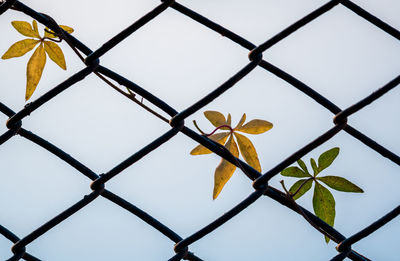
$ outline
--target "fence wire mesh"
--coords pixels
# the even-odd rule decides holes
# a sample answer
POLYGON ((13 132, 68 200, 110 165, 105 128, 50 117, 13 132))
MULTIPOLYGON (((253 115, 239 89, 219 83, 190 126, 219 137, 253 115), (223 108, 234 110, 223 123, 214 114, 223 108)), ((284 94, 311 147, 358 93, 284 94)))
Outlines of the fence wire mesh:
POLYGON ((400 40, 400 32, 380 19, 349 0, 332 0, 323 5, 261 44, 257 45, 181 4, 173 0, 165 0, 149 12, 106 42, 94 52, 79 40, 61 29, 51 15, 43 14, 16 0, 0 1, 0 14, 10 10, 15 10, 26 14, 59 34, 82 61, 85 67, 34 101, 27 104, 22 110, 15 112, 0 101, 0 111, 9 118, 6 124, 8 130, 0 136, 0 145, 18 135, 45 149, 65 162, 92 181, 90 185, 92 192, 24 237, 20 238, 7 228, 0 225, 0 233, 13 243, 8 260, 41 260, 29 253, 29 244, 88 205, 99 197, 103 197, 131 213, 175 243, 174 247, 175 255, 168 260, 201 260, 201 253, 192 253, 189 249, 190 245, 217 229, 263 196, 267 197, 278 202, 289 209, 302 215, 312 224, 315 229, 337 243, 338 254, 330 260, 342 260, 346 258, 353 260, 370 260, 353 249, 352 245, 379 229, 400 214, 400 205, 368 226, 348 237, 327 224, 306 209, 296 204, 283 192, 269 185, 268 181, 287 167, 340 132, 344 132, 372 149, 395 164, 400 165, 400 157, 347 123, 347 119, 400 84, 400 75, 390 80, 374 92, 348 108, 341 109, 331 101, 298 79, 263 59, 264 52, 299 29, 307 25, 315 19, 327 13, 340 5, 348 9, 360 18, 364 19, 397 40, 400 40), (185 125, 184 120, 233 87, 257 67, 262 68, 285 81, 334 114, 333 127, 264 173, 260 173, 241 160, 233 156, 223 147, 204 136, 200 135, 185 125), (163 144, 167 142, 179 132, 201 144, 238 167, 252 182, 254 192, 230 210, 214 221, 185 238, 181 237, 171 228, 166 226, 146 212, 105 188, 105 184, 117 175, 123 175, 124 170, 137 162, 163 144), (249 51, 249 62, 240 70, 211 92, 184 110, 178 111, 159 98, 130 80, 101 65, 99 58, 135 32, 167 9, 173 9, 229 39, 249 51), (170 126, 171 128, 158 138, 139 150, 106 173, 99 175, 58 147, 41 137, 23 128, 22 120, 28 116, 35 117, 35 111, 49 101, 86 77, 93 73, 119 93, 137 104, 170 126), (117 86, 114 82, 127 88, 132 92, 142 97, 153 105, 147 106, 134 96, 117 86), (157 109, 164 112, 158 114, 157 109), (167 119, 163 114, 170 115, 167 119))

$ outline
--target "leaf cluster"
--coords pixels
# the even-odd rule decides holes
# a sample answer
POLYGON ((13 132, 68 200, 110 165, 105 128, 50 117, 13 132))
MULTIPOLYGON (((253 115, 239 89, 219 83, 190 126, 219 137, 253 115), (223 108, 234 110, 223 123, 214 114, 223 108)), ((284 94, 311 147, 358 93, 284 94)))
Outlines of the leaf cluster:
MULTIPOLYGON (((25 100, 29 100, 36 88, 42 75, 46 61, 46 55, 60 67, 64 70, 66 70, 66 64, 63 52, 56 42, 60 42, 61 40, 59 36, 54 32, 47 28, 44 29, 44 37, 40 36, 37 22, 33 20, 32 25, 25 21, 15 21, 11 22, 12 26, 21 34, 30 38, 18 41, 9 47, 9 49, 3 54, 2 59, 8 59, 22 56, 33 49, 38 45, 28 62, 27 67, 27 73, 26 71, 27 78, 25 100)), ((60 25, 62 29, 69 33, 74 31, 71 27, 60 25)))
MULTIPOLYGON (((331 193, 322 183, 331 188, 338 191, 347 192, 362 193, 363 191, 361 188, 344 178, 337 176, 324 176, 322 177, 318 176, 320 172, 329 167, 339 154, 339 148, 335 147, 321 154, 318 160, 318 165, 313 158, 310 159, 310 163, 313 171, 313 175, 310 174, 305 163, 300 158, 297 162, 300 167, 292 166, 285 169, 280 174, 287 177, 301 178, 293 184, 289 190, 290 195, 295 201, 311 189, 313 182, 314 184, 313 205, 314 213, 322 220, 331 226, 333 226, 336 212, 335 211, 335 201, 333 196, 331 193)), ((329 238, 325 237, 326 242, 329 243, 329 238)))
MULTIPOLYGON (((205 111, 204 115, 216 129, 209 135, 205 135, 212 140, 226 147, 233 156, 239 157, 239 152, 247 163, 261 173, 261 167, 256 150, 252 142, 245 136, 237 132, 249 134, 260 134, 270 130, 273 126, 273 124, 265 120, 255 119, 250 121, 245 124, 246 118, 246 114, 243 115, 237 125, 233 128, 231 125, 231 116, 229 113, 226 119, 222 113, 215 111, 205 111), (213 134, 216 130, 221 130, 222 132, 213 134)), ((236 169, 236 166, 232 164, 228 161, 222 158, 215 171, 214 180, 213 199, 216 199, 219 194, 236 169)), ((190 152, 191 155, 200 155, 213 153, 203 145, 199 145, 190 152)))

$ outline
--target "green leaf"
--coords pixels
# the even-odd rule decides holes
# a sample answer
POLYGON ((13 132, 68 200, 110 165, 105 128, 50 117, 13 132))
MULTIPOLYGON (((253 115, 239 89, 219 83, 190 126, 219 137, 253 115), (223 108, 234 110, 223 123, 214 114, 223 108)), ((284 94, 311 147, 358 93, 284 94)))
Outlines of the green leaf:
POLYGON ((251 141, 246 137, 243 135, 234 132, 234 134, 237 140, 237 142, 239 146, 240 151, 243 157, 247 163, 259 172, 261 172, 261 168, 258 156, 255 148, 251 141))
POLYGON ((281 175, 285 176, 294 177, 299 177, 297 178, 304 177, 310 177, 312 176, 304 172, 299 168, 295 166, 294 166, 284 169, 281 173, 281 175))
POLYGON ((17 42, 10 46, 10 48, 5 52, 1 58, 3 59, 7 59, 11 58, 18 57, 22 56, 34 48, 39 42, 39 40, 30 39, 26 39, 17 42))
MULTIPOLYGON (((231 132, 224 132, 220 133, 214 134, 208 137, 209 138, 214 141, 219 143, 223 145, 227 139, 230 133, 231 132)), ((199 145, 193 149, 190 153, 192 155, 198 155, 209 154, 213 152, 202 145, 199 145)))
MULTIPOLYGON (((216 199, 224 186, 231 177, 235 170, 236 170, 236 166, 232 164, 226 160, 222 158, 220 163, 215 170, 214 179, 213 199, 216 199)), ((237 157, 239 156, 239 152, 236 144, 232 136, 230 136, 228 141, 226 145, 225 146, 233 155, 233 156, 237 157)))
POLYGON ((227 122, 224 115, 222 113, 215 111, 205 111, 204 114, 207 119, 216 127, 221 127, 219 126, 226 125, 227 123, 227 122))
POLYGON ((297 161, 298 164, 302 169, 305 173, 309 174, 306 164, 300 159, 297 161))
POLYGON ((311 179, 300 179, 292 185, 292 186, 289 190, 289 191, 292 196, 295 192, 296 194, 293 197, 294 200, 296 200, 306 193, 311 187, 312 185, 313 180, 311 179), (301 187, 299 186, 302 186, 300 190, 296 193, 296 191, 301 187), (303 184, 304 182, 304 186, 303 184))
POLYGON ((312 168, 314 172, 314 176, 317 176, 319 172, 318 169, 318 168, 314 159, 312 158, 311 157, 310 161, 312 168))
POLYGON ((337 147, 335 147, 321 154, 318 160, 318 168, 319 172, 320 172, 324 169, 330 166, 335 159, 339 153, 339 148, 337 147))
POLYGON ((27 80, 26 91, 25 100, 27 101, 31 97, 37 86, 40 80, 46 61, 46 55, 42 44, 40 44, 33 54, 28 62, 27 69, 27 80))
POLYGON ((46 52, 49 56, 51 60, 52 60, 63 69, 66 70, 66 64, 65 60, 64 55, 61 49, 56 43, 49 41, 44 41, 44 48, 46 52))
POLYGON ((260 134, 265 132, 269 130, 273 127, 273 124, 267 121, 263 120, 255 119, 256 120, 252 120, 244 125, 236 129, 239 131, 250 134, 260 134))
POLYGON ((333 189, 340 191, 347 192, 363 193, 364 191, 359 187, 346 179, 342 177, 334 176, 326 176, 322 177, 318 177, 317 179, 323 182, 327 185, 333 189))
POLYGON ((20 33, 25 36, 30 37, 40 38, 40 35, 32 28, 31 24, 25 21, 12 21, 11 23, 14 28, 20 33))
MULTIPOLYGON (((314 212, 316 215, 318 217, 329 225, 333 227, 334 223, 335 215, 335 201, 332 194, 329 191, 329 190, 324 187, 317 182, 315 182, 314 192, 313 199, 313 206, 314 212)), ((327 243, 329 242, 329 238, 324 237, 327 243)))

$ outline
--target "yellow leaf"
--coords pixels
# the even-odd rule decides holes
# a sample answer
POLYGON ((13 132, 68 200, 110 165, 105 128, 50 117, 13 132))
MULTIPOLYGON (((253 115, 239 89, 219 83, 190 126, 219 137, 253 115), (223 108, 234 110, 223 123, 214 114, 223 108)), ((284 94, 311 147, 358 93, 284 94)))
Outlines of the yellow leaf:
POLYGON ((261 168, 257 153, 254 146, 250 140, 246 137, 238 133, 234 133, 238 143, 240 151, 243 157, 248 164, 258 171, 261 172, 261 168))
MULTIPOLYGON (((224 133, 220 133, 214 134, 208 137, 209 138, 216 142, 223 145, 227 139, 230 133, 231 132, 222 132, 224 133)), ((202 145, 199 145, 193 149, 190 153, 192 155, 198 155, 209 154, 213 152, 211 151, 202 145)))
POLYGON ((231 115, 232 114, 228 113, 227 121, 226 124, 230 126, 231 126, 231 115))
POLYGON ((44 33, 44 37, 51 38, 56 38, 57 36, 55 32, 50 29, 46 27, 44 31, 45 31, 44 33))
MULTIPOLYGON (((219 194, 226 183, 229 180, 236 169, 236 166, 234 165, 222 158, 220 163, 217 167, 215 171, 214 178, 214 182, 213 199, 216 199, 219 194)), ((235 157, 238 157, 239 155, 238 149, 236 144, 232 136, 233 135, 231 135, 228 140, 228 141, 225 146, 235 157)))
POLYGON ((62 25, 59 26, 62 28, 62 29, 70 34, 74 32, 74 29, 68 26, 62 25))
MULTIPOLYGON (((46 27, 45 31, 45 35, 43 36, 50 38, 54 38, 58 37, 56 33, 50 29, 46 27)), ((62 29, 68 33, 70 33, 70 35, 73 31, 74 33, 74 29, 68 26, 63 25, 59 25, 62 29)))
POLYGON ((40 38, 40 35, 38 30, 38 26, 36 20, 33 20, 32 23, 33 29, 38 38, 40 38))
POLYGON ((11 23, 14 28, 20 33, 25 36, 29 37, 33 37, 40 38, 39 34, 35 32, 32 28, 31 24, 25 21, 12 21, 11 23))
POLYGON ((63 69, 66 70, 66 64, 65 60, 64 55, 61 49, 56 43, 49 41, 44 41, 44 48, 46 52, 49 56, 51 60, 52 60, 63 69))
POLYGON ((215 111, 205 111, 204 114, 207 119, 216 127, 218 127, 227 123, 225 118, 223 114, 219 112, 215 111))
POLYGON ((42 44, 40 44, 38 48, 35 51, 29 61, 27 67, 27 75, 26 96, 25 95, 26 102, 31 97, 37 86, 40 80, 46 61, 46 55, 42 44))
POLYGON ((236 129, 239 131, 246 133, 253 134, 260 134, 265 132, 269 130, 273 127, 273 124, 267 121, 263 120, 255 119, 236 129))
POLYGON ((237 129, 243 125, 246 119, 246 114, 244 113, 240 120, 238 124, 234 129, 236 130, 237 129))
POLYGON ((26 40, 22 40, 15 43, 6 51, 1 58, 3 59, 7 59, 11 58, 18 57, 22 56, 34 48, 39 41, 40 40, 28 39, 24 39, 26 40))
MULTIPOLYGON (((231 115, 229 112, 228 115, 226 123, 224 125, 232 126, 231 125, 231 115)), ((223 127, 219 129, 223 130, 230 130, 230 128, 226 127, 223 127)))

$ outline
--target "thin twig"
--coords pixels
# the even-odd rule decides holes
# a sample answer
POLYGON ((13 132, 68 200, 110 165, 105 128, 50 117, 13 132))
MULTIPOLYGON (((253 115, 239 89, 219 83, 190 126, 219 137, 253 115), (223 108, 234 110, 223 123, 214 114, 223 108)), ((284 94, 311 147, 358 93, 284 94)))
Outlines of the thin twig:
MULTIPOLYGON (((126 93, 116 86, 102 75, 98 72, 94 72, 95 76, 96 75, 111 87, 118 92, 134 102, 140 106, 160 119, 169 124, 169 120, 149 107, 143 104, 143 98, 142 96, 142 101, 137 100, 134 95, 126 93)), ((60 27, 62 30, 59 31, 62 32, 58 35, 61 42, 61 40, 65 40, 69 46, 70 46, 80 59, 84 63, 85 59, 81 54, 77 48, 73 45, 69 39, 65 34, 62 28, 60 27)), ((44 15, 50 19, 55 23, 57 23, 50 16, 43 14, 44 15)), ((51 34, 52 32, 47 31, 51 34)))
POLYGON ((96 75, 111 87, 115 90, 134 102, 143 108, 147 111, 151 113, 160 119, 167 123, 169 123, 169 120, 149 107, 143 104, 143 102, 139 101, 136 97, 129 94, 123 91, 107 79, 104 76, 97 72, 94 72, 96 75))
POLYGON ((296 208, 297 212, 303 216, 307 222, 317 230, 326 236, 332 239, 330 235, 325 231, 315 224, 303 211, 295 201, 290 194, 286 188, 282 179, 280 182, 283 188, 286 193, 286 196, 290 201, 295 208, 296 208))

